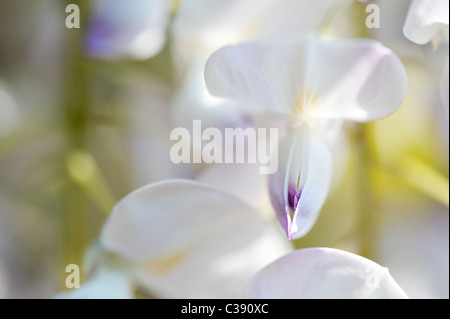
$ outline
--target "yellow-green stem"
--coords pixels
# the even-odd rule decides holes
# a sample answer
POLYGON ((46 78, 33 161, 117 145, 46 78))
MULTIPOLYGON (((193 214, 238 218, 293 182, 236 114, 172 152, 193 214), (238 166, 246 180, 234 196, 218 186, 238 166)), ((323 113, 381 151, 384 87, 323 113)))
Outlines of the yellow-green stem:
MULTIPOLYGON (((82 0, 76 3, 80 7, 81 29, 67 29, 66 34, 67 45, 66 48, 66 68, 64 71, 65 79, 63 96, 61 106, 63 127, 65 142, 65 149, 62 155, 62 162, 65 163, 67 157, 74 148, 79 149, 85 147, 87 134, 87 128, 89 120, 88 89, 87 73, 81 52, 82 34, 86 12, 86 2, 82 0)), ((66 165, 62 165, 63 170, 62 173, 66 181, 62 196, 61 237, 61 277, 66 276, 65 271, 65 267, 69 264, 75 264, 80 265, 82 259, 83 251, 87 242, 87 202, 85 194, 79 188, 71 179, 66 169, 66 165)), ((70 1, 65 1, 65 5, 70 4, 70 1)), ((62 286, 65 280, 60 280, 62 286)))
POLYGON ((380 206, 379 194, 377 192, 377 177, 376 172, 372 164, 377 156, 377 152, 376 141, 373 132, 373 124, 362 124, 358 127, 357 134, 358 138, 357 145, 359 151, 357 172, 358 172, 357 190, 358 194, 358 222, 359 254, 370 259, 376 260, 376 242, 382 216, 382 210, 380 206))

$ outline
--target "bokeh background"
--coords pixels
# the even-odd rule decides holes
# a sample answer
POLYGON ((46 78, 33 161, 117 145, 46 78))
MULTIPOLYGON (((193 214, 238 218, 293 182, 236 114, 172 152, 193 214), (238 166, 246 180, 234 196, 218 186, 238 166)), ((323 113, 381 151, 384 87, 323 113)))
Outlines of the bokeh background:
MULTIPOLYGON (((138 60, 129 58, 103 60, 87 56, 83 44, 90 27, 90 12, 93 1, 31 0, 0 0, 0 298, 49 298, 64 289, 65 267, 69 263, 82 264, 83 253, 95 239, 114 203, 134 189, 152 182, 174 177, 193 178, 206 169, 207 165, 172 164, 170 157, 170 130, 197 117, 199 110, 189 106, 180 106, 180 101, 190 104, 185 85, 188 80, 179 64, 197 51, 197 44, 186 41, 183 51, 174 39, 185 37, 197 27, 214 30, 214 19, 207 17, 193 28, 173 28, 183 1, 171 1, 166 44, 155 56, 138 60), (65 28, 66 6, 71 3, 79 4, 81 9, 81 29, 65 28)), ((409 296, 415 298, 449 298, 449 208, 448 185, 449 157, 448 126, 437 98, 437 90, 444 63, 448 56, 448 43, 441 43, 438 48, 412 43, 403 35, 402 30, 410 2, 406 0, 375 1, 381 10, 381 28, 368 30, 364 26, 365 4, 347 1, 328 22, 326 32, 339 37, 372 37, 398 53, 407 70, 409 83, 407 97, 399 109, 391 117, 372 123, 347 126, 348 133, 341 146, 340 162, 330 194, 316 224, 308 235, 293 242, 296 248, 323 246, 339 248, 366 256, 389 268, 392 275, 409 296)), ((196 86, 192 85, 188 94, 195 94, 196 86)), ((213 34, 213 38, 220 38, 222 33, 213 34)), ((218 6, 225 1, 214 0, 218 6)))

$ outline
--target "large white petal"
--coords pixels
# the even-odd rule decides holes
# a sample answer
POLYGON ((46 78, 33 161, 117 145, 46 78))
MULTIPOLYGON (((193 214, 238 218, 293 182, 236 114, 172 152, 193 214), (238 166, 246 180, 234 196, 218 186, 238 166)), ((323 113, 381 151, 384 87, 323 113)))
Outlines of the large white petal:
POLYGON ((186 180, 174 180, 153 184, 138 190, 127 196, 116 205, 101 234, 100 241, 106 248, 136 263, 138 276, 144 286, 157 296, 178 298, 187 297, 217 297, 236 296, 241 290, 246 281, 258 270, 287 251, 289 247, 270 227, 255 210, 232 196, 200 183, 186 180))
POLYGON ((223 48, 217 51, 208 59, 205 69, 205 78, 208 89, 212 94, 221 97, 228 98, 254 109, 260 108, 282 113, 290 113, 298 97, 298 88, 304 81, 304 70, 307 57, 307 38, 302 38, 296 39, 289 39, 265 41, 257 41, 223 48))
POLYGON ((415 0, 411 3, 403 30, 405 36, 412 41, 419 44, 425 44, 433 40, 440 40, 443 36, 448 41, 449 11, 449 0, 415 0))
POLYGON ((390 275, 388 269, 383 267, 372 261, 360 256, 340 250, 328 248, 308 248, 295 251, 277 260, 258 273, 252 280, 246 294, 247 298, 290 299, 346 299, 387 298, 402 299, 407 297, 404 292, 390 275))
POLYGON ((163 48, 166 38, 165 34, 169 16, 167 5, 164 0, 130 0, 125 2, 121 0, 96 0, 94 4, 93 14, 85 43, 85 48, 88 55, 95 58, 106 59, 115 59, 127 57, 138 59, 146 59, 156 54, 163 48))
POLYGON ((191 247, 182 258, 179 263, 163 271, 159 263, 142 264, 138 271, 138 277, 143 286, 159 297, 166 298, 234 298, 241 297, 248 283, 254 274, 267 265, 292 249, 288 243, 278 231, 269 226, 262 230, 246 232, 250 228, 256 228, 248 224, 235 224, 229 228, 225 227, 214 235, 202 241, 191 247))
POLYGON ((226 47, 215 52, 208 60, 205 70, 205 76, 207 87, 212 94, 238 101, 250 107, 268 109, 273 111, 292 114, 310 122, 314 117, 340 118, 358 121, 368 121, 384 117, 396 110, 405 97, 407 85, 406 73, 401 62, 393 52, 376 41, 363 39, 349 40, 328 40, 311 35, 305 36, 261 41, 226 47))
POLYGON ((332 174, 332 157, 329 149, 319 137, 304 129, 285 139, 280 145, 279 168, 277 172, 269 177, 269 187, 271 200, 278 219, 282 227, 285 231, 289 239, 294 239, 302 237, 312 228, 327 197, 330 185, 332 174))

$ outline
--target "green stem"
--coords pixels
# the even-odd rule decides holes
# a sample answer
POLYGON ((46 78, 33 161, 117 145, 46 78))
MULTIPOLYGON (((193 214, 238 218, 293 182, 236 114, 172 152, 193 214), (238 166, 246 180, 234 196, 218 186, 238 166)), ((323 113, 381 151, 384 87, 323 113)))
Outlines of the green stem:
MULTIPOLYGON (((66 34, 67 43, 66 68, 64 71, 65 78, 62 105, 63 136, 65 137, 65 148, 62 161, 64 164, 69 153, 71 154, 72 149, 81 149, 85 147, 87 136, 87 130, 90 114, 88 100, 88 86, 86 66, 81 53, 82 33, 84 23, 83 19, 81 19, 81 29, 67 29, 66 34)), ((65 268, 68 264, 75 264, 80 265, 82 260, 83 251, 88 240, 87 235, 87 204, 86 197, 77 185, 73 182, 64 165, 63 175, 66 181, 62 196, 61 237, 61 264, 62 277, 66 277, 65 268)), ((77 5, 80 7, 80 12, 81 18, 84 18, 86 14, 85 9, 86 1, 78 1, 77 5)), ((65 1, 65 5, 70 4, 70 1, 65 1)), ((64 279, 60 282, 64 285, 64 279)))
POLYGON ((402 160, 397 173, 399 177, 412 187, 434 199, 447 207, 449 206, 449 179, 420 159, 414 157, 410 157, 402 160))

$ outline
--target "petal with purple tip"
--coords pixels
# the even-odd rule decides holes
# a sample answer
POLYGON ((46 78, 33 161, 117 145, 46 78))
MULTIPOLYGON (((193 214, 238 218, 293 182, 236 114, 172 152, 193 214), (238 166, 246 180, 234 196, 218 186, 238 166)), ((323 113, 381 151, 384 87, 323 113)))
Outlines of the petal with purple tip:
POLYGON ((328 148, 320 138, 308 130, 303 129, 281 142, 280 146, 279 171, 269 177, 269 188, 271 200, 278 220, 285 231, 289 239, 295 239, 304 236, 311 228, 315 222, 328 194, 332 172, 332 157, 328 148))

